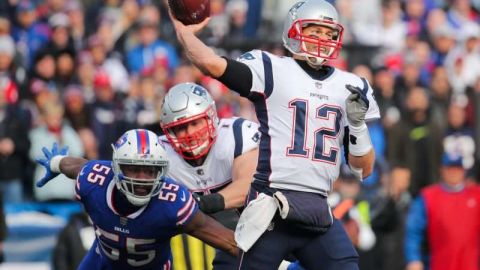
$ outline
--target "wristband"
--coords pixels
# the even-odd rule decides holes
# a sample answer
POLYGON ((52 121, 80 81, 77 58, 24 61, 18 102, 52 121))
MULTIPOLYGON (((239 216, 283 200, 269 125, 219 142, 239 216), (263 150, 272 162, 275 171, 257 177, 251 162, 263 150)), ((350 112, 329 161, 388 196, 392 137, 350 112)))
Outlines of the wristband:
POLYGON ((213 193, 215 194, 210 194, 198 197, 198 201, 200 209, 203 212, 207 214, 215 213, 221 211, 225 209, 225 203, 224 198, 221 194, 217 193, 213 193))
POLYGON ((350 125, 349 128, 349 152, 354 156, 363 156, 367 154, 373 147, 371 141, 367 125, 365 123, 358 127, 350 125))
POLYGON ((63 158, 67 156, 61 155, 55 155, 50 161, 50 170, 54 173, 61 173, 60 168, 60 163, 63 158))

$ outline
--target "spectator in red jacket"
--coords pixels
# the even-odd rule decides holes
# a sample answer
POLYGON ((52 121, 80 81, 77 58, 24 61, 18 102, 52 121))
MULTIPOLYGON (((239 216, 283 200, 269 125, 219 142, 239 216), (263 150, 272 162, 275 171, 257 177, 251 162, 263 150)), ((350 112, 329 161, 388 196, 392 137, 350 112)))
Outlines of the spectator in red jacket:
POLYGON ((417 199, 412 203, 409 213, 406 226, 405 251, 407 263, 407 270, 421 270, 425 269, 438 270, 456 270, 463 269, 480 270, 480 189, 478 185, 467 185, 461 155, 444 155, 443 157, 443 164, 441 170, 442 179, 441 183, 431 185, 423 189, 417 199), (427 243, 428 248, 428 254, 422 254, 422 249, 427 243), (429 263, 430 268, 426 267, 429 263))

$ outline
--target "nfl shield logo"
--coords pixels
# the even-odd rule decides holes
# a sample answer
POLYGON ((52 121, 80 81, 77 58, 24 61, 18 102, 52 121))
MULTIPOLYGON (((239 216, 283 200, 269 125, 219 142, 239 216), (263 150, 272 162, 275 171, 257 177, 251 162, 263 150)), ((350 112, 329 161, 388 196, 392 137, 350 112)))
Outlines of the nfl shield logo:
POLYGON ((315 82, 315 86, 317 89, 321 89, 322 87, 322 83, 320 82, 315 82))
POLYGON ((125 217, 120 217, 120 224, 124 226, 127 224, 128 219, 125 217))

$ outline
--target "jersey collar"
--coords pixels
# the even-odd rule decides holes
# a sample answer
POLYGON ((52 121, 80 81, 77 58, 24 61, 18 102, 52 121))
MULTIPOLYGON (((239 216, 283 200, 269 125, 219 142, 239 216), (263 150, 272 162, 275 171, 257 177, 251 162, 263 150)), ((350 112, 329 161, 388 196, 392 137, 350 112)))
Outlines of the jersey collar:
POLYGON ((317 80, 323 81, 329 77, 334 73, 335 69, 335 68, 332 67, 327 65, 323 65, 320 69, 317 70, 311 67, 306 61, 302 60, 294 59, 298 66, 304 70, 312 79, 317 80))
MULTIPOLYGON (((108 207, 117 215, 122 216, 117 210, 114 204, 114 195, 115 181, 110 181, 108 186, 107 188, 106 199, 108 207)), ((126 216, 127 218, 134 219, 140 215, 145 210, 148 205, 147 203, 145 206, 143 206, 136 211, 126 216)))

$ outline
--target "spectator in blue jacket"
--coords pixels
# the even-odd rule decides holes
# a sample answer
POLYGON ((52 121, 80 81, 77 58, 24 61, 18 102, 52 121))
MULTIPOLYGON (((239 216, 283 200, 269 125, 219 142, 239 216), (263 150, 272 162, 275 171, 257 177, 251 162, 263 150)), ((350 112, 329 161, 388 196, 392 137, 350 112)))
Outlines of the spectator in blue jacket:
POLYGON ((25 69, 29 69, 34 60, 36 52, 48 42, 51 30, 47 24, 39 22, 37 16, 35 6, 30 0, 21 0, 16 8, 16 18, 18 22, 18 25, 14 26, 12 30, 12 36, 17 44, 17 49, 23 57, 25 69))
POLYGON ((175 48, 167 42, 163 41, 158 38, 158 23, 152 18, 148 18, 147 16, 143 16, 137 21, 140 44, 135 47, 131 50, 127 52, 127 58, 128 68, 130 72, 137 74, 150 67, 154 64, 154 60, 160 58, 165 58, 168 62, 169 71, 171 75, 178 63, 178 57, 175 48))

